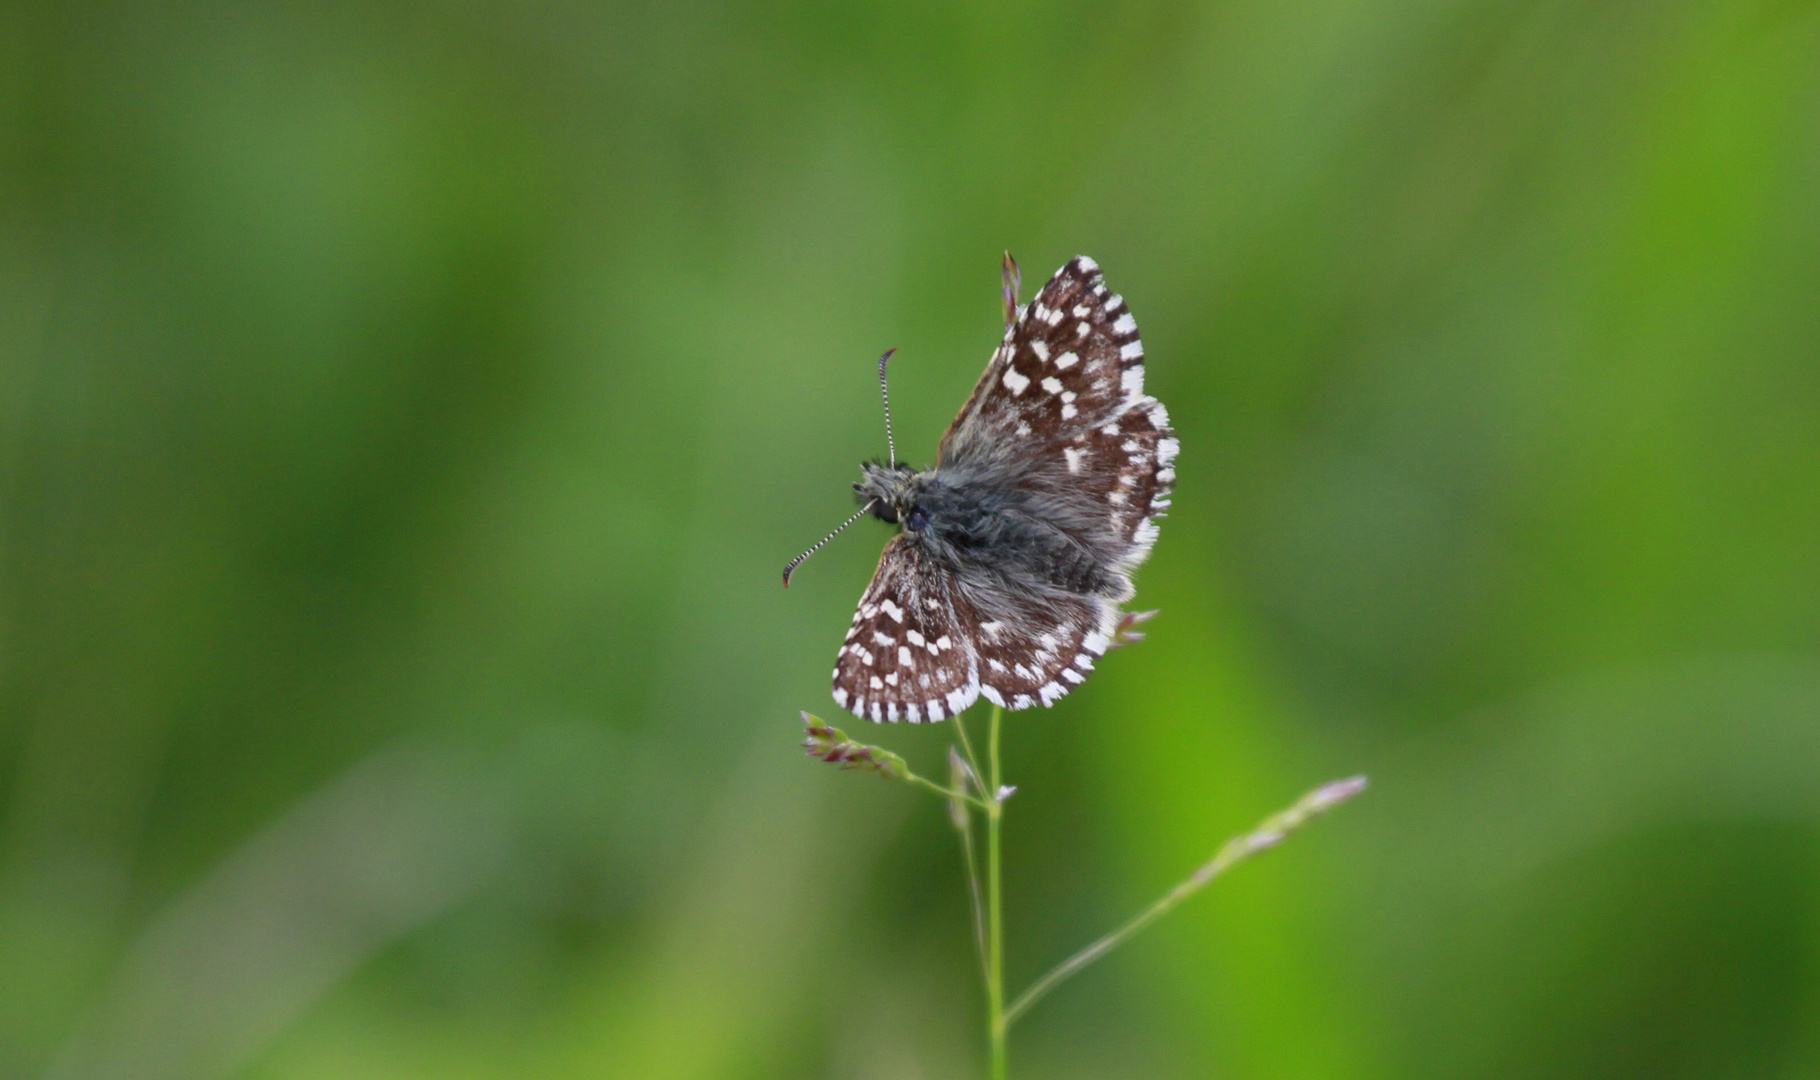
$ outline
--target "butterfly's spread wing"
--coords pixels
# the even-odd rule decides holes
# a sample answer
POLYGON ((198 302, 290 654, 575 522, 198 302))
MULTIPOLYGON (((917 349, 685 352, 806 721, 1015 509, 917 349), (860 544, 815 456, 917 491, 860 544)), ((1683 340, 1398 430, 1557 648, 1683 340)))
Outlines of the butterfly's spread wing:
POLYGON ((1134 319, 1122 298, 1108 290, 1094 261, 1082 255, 1063 266, 1018 315, 942 441, 940 454, 943 465, 989 460, 1002 465, 1007 483, 1060 488, 1103 499, 1106 525, 1123 549, 1116 560, 1127 571, 1145 558, 1157 532, 1154 522, 1168 508, 1178 445, 1161 404, 1144 393, 1144 352, 1134 319))
MULTIPOLYGON (((1086 548, 1104 556, 1108 570, 1127 583, 1131 571, 1146 558, 1157 535, 1156 521, 1168 510, 1178 446, 1162 404, 1144 393, 1144 353, 1135 322, 1121 297, 1108 290, 1095 263, 1083 255, 1063 266, 1017 317, 941 444, 941 465, 986 468, 1004 484, 1064 495, 1070 510, 1064 527, 1086 548)), ((982 694, 1011 708, 1051 704, 1081 680, 1107 646, 1120 616, 1115 598, 970 589, 981 627, 976 645, 982 694)))
POLYGON ((1084 680, 1095 659, 1108 648, 1120 615, 1115 602, 1092 596, 987 595, 974 607, 980 629, 976 645, 980 692, 991 702, 1016 711, 1039 703, 1048 707, 1084 680))
POLYGON ((834 670, 832 695, 837 703, 860 717, 878 721, 938 721, 959 713, 976 700, 980 692, 972 639, 958 610, 954 577, 933 566, 901 535, 887 543, 871 583, 860 602, 834 670))

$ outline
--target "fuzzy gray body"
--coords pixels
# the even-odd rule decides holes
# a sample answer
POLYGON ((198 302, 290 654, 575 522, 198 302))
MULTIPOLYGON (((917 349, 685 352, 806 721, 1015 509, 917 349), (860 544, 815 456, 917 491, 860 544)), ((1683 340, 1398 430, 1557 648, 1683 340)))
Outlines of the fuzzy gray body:
POLYGON ((1024 483, 1011 482, 1024 474, 1014 459, 981 462, 955 462, 924 471, 865 464, 866 480, 854 486, 862 501, 877 500, 871 512, 880 519, 903 525, 903 546, 917 550, 927 563, 953 574, 958 586, 980 594, 1039 599, 1052 593, 1064 597, 1088 595, 1119 603, 1134 592, 1128 577, 1117 570, 1130 542, 1110 528, 1103 500, 1076 487, 1046 483, 1045 470, 1035 470, 1024 483))
POLYGON ((1027 308, 1021 308, 968 401, 943 438, 937 466, 926 471, 869 463, 854 490, 875 516, 902 529, 887 545, 838 655, 833 694, 840 705, 869 720, 938 720, 957 713, 981 695, 1010 709, 1051 704, 1081 682, 1111 642, 1122 602, 1132 596, 1131 571, 1149 554, 1172 487, 1177 446, 1162 405, 1143 393, 1143 354, 1136 327, 1121 298, 1108 292, 1093 261, 1081 256, 1060 269, 1027 308))

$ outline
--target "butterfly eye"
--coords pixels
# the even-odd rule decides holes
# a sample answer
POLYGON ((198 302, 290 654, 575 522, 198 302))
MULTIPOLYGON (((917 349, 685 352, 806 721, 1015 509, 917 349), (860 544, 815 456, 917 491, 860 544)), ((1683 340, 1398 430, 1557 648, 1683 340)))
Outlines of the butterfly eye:
POLYGON ((912 531, 920 531, 928 524, 928 514, 922 509, 918 507, 912 509, 905 521, 907 528, 912 531))

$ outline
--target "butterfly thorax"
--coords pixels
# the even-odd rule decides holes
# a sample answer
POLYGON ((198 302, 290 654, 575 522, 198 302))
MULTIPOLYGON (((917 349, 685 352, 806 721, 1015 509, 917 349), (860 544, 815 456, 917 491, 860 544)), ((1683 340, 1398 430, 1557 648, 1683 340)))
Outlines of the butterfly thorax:
POLYGON ((1067 492, 1008 487, 996 476, 974 468, 945 466, 920 471, 906 465, 887 466, 869 462, 862 467, 866 479, 854 485, 857 496, 878 519, 901 526, 904 540, 932 562, 957 570, 983 571, 999 585, 1041 592, 1051 588, 1123 600, 1131 592, 1127 577, 1106 570, 1118 552, 1109 548, 1112 537, 1098 535, 1096 507, 1075 505, 1081 501, 1067 492))

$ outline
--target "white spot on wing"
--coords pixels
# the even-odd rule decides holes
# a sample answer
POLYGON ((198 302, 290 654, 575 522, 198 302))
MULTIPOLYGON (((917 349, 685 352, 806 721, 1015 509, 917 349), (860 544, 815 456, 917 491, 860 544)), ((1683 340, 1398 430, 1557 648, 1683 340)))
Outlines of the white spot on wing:
POLYGON ((904 612, 895 602, 887 598, 881 602, 880 606, 883 611, 897 622, 902 623, 904 618, 904 612))
POLYGON ((1120 316, 1113 324, 1113 331, 1119 335, 1136 332, 1136 325, 1134 317, 1127 313, 1120 316))
POLYGON ((1041 385, 1044 390, 1051 394, 1059 394, 1062 390, 1062 385, 1060 381, 1053 377, 1047 377, 1042 380, 1041 385))
POLYGON ((919 647, 925 645, 925 640, 922 634, 914 629, 906 631, 906 638, 911 644, 919 647))
POLYGON ((1073 448, 1065 448, 1063 452, 1070 473, 1079 473, 1083 452, 1073 448))
POLYGON ((1142 394, 1143 387, 1143 368, 1135 367, 1124 371, 1121 376, 1121 390, 1128 397, 1135 397, 1142 394))
POLYGON ((1144 354, 1142 343, 1138 341, 1133 341, 1120 346, 1120 358, 1126 360, 1142 358, 1144 354))
POLYGON ((908 668, 914 668, 913 655, 909 646, 901 645, 898 648, 898 660, 901 667, 908 668))
POLYGON ((1002 383, 1010 390, 1013 395, 1020 395, 1028 386, 1030 380, 1014 368, 1008 366, 1001 377, 1002 383))
POLYGON ((1071 404, 1064 404, 1061 409, 1061 415, 1063 419, 1071 419, 1075 417, 1078 411, 1075 405, 1071 404))
POLYGON ((1055 366, 1060 370, 1064 370, 1072 366, 1078 362, 1078 357, 1073 351, 1063 353, 1055 359, 1055 366))
POLYGON ((1030 342, 1030 347, 1033 353, 1041 360, 1046 361, 1049 357, 1049 349, 1046 342, 1039 339, 1030 342))

